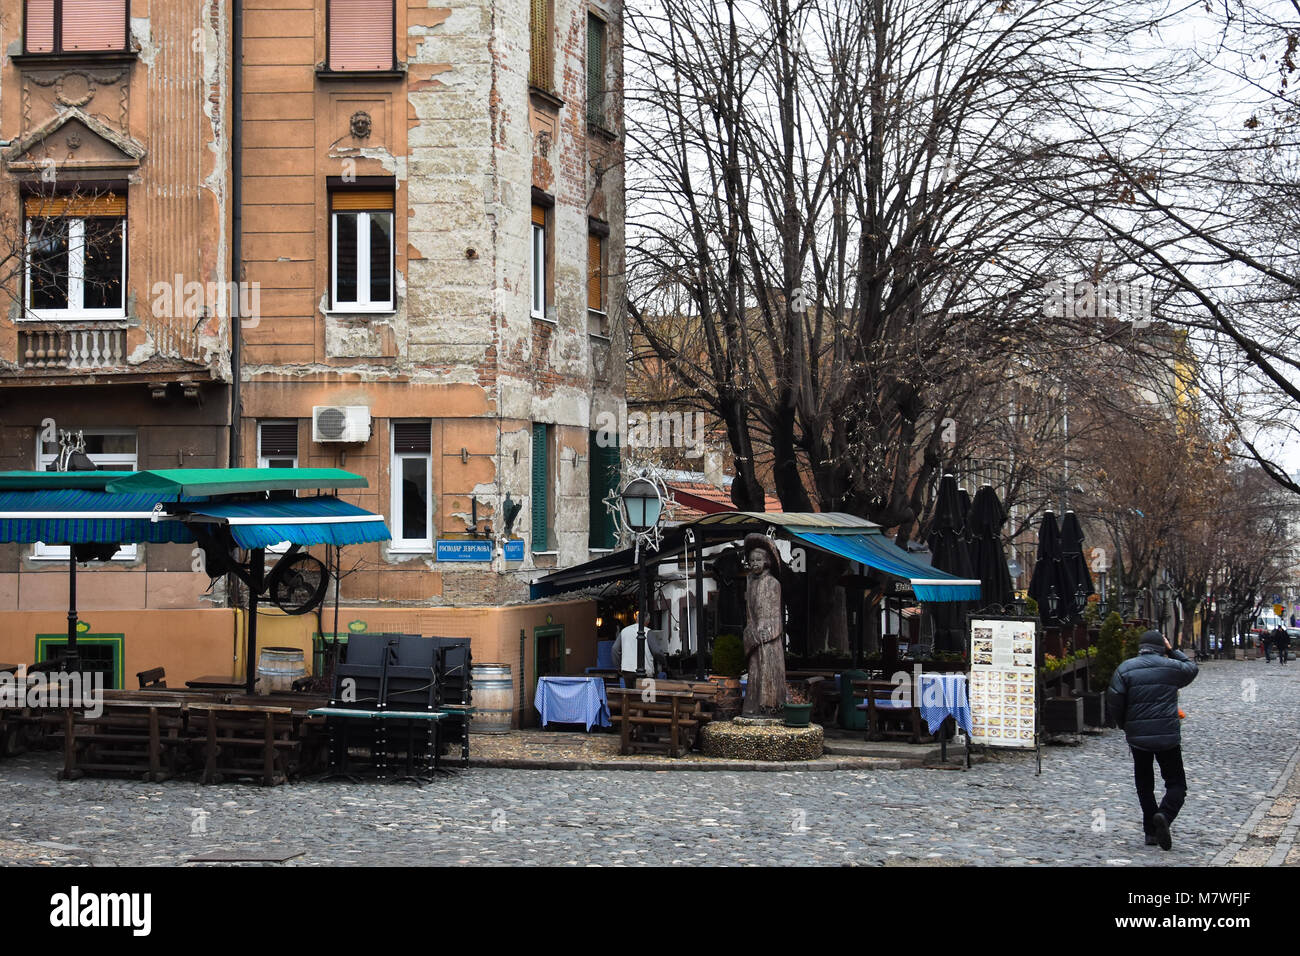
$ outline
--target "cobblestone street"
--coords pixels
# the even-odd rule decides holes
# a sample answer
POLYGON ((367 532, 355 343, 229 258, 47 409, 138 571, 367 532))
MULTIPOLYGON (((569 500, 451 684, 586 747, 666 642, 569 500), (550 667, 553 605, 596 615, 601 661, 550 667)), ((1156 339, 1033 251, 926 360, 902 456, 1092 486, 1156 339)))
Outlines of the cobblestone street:
POLYGON ((1143 846, 1130 760, 1120 731, 1085 737, 1081 746, 1044 748, 1042 777, 1036 776, 1033 755, 999 755, 969 771, 895 770, 756 773, 471 769, 422 786, 303 783, 267 789, 249 785, 202 786, 184 780, 157 784, 105 779, 59 783, 57 753, 25 755, 0 764, 0 861, 21 864, 180 864, 195 856, 224 854, 266 858, 294 856, 287 865, 366 864, 626 864, 927 865, 1051 863, 1097 865, 1300 865, 1296 836, 1300 790, 1300 666, 1246 661, 1208 663, 1182 698, 1189 799, 1175 826, 1173 852, 1143 846))

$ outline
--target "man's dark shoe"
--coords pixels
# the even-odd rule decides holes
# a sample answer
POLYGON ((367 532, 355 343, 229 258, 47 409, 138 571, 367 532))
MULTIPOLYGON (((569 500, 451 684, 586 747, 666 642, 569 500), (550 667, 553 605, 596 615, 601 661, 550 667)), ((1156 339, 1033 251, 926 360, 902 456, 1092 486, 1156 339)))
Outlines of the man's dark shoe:
POLYGON ((1157 812, 1152 819, 1153 834, 1158 845, 1164 850, 1170 850, 1172 845, 1169 823, 1164 814, 1157 812))
POLYGON ((1145 846, 1156 846, 1158 842, 1154 834, 1148 832, 1145 837, 1145 846))

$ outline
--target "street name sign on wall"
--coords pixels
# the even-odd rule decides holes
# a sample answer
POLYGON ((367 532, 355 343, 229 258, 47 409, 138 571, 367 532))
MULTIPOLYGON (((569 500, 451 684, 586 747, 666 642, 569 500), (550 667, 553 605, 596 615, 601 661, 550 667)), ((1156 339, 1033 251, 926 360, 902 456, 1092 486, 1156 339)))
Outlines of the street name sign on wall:
MULTIPOLYGON (((490 562, 492 558, 492 542, 487 540, 440 540, 436 541, 436 560, 440 562, 490 562)), ((503 547, 505 561, 522 561, 524 557, 524 543, 521 538, 505 541, 503 547)))
POLYGON ((1036 717, 1035 626, 1033 620, 971 619, 970 623, 971 678, 970 683, 970 700, 972 719, 971 743, 1005 748, 1036 749, 1036 717))

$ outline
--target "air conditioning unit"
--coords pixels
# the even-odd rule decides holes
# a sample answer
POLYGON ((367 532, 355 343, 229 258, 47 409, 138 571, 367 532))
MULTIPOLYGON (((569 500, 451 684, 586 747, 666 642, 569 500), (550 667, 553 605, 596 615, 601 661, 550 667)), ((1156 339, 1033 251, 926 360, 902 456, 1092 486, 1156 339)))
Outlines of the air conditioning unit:
POLYGON ((312 438, 315 443, 363 443, 369 440, 371 432, 371 418, 369 406, 314 406, 312 417, 312 438))

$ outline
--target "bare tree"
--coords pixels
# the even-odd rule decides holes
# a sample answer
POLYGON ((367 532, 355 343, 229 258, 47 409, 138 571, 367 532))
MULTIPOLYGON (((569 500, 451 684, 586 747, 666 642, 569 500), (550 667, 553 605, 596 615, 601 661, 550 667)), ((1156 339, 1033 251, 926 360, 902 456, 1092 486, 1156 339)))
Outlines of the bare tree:
POLYGON ((1072 205, 1075 191, 1091 187, 1098 161, 1062 114, 1089 107, 1107 115, 1113 137, 1129 133, 1116 98, 1171 82, 1162 64, 1138 69, 1133 47, 1158 20, 1146 4, 1110 0, 997 4, 943 0, 850 0, 832 5, 786 0, 667 0, 630 16, 627 94, 630 138, 629 310, 635 329, 688 396, 709 410, 725 430, 737 471, 732 497, 742 509, 762 508, 761 461, 770 457, 770 481, 786 510, 838 510, 863 515, 908 537, 924 517, 927 491, 945 467, 986 440, 1009 387, 1049 372, 1061 383, 1104 330, 1094 323, 1046 314, 1043 288, 1063 276, 1108 274, 1112 266, 1102 227, 1072 205), (1043 201, 1053 191, 1072 202, 1043 201))

